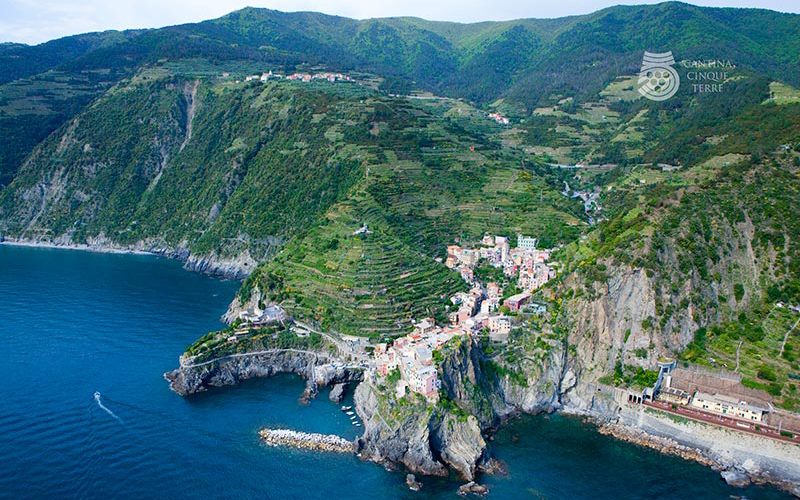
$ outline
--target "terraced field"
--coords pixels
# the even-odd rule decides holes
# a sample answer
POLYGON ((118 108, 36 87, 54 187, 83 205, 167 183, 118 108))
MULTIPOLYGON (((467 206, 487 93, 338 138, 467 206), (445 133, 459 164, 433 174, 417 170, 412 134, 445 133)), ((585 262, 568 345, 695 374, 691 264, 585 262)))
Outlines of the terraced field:
POLYGON ((412 318, 442 313, 448 296, 467 287, 457 274, 411 246, 404 243, 393 234, 393 228, 380 216, 376 205, 364 191, 359 191, 349 200, 333 208, 329 214, 327 223, 312 230, 301 240, 289 245, 281 255, 258 272, 264 274, 275 273, 283 279, 282 305, 294 316, 339 333, 376 337, 395 334, 408 329, 412 318), (365 224, 369 233, 353 234, 365 224))

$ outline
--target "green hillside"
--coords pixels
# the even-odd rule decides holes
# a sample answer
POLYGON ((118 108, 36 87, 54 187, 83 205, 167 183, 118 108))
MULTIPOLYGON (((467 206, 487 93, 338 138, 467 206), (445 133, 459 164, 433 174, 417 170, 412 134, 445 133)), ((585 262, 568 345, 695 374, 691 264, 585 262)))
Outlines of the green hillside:
POLYGON ((348 87, 355 95, 346 98, 320 89, 311 93, 289 82, 265 86, 203 82, 167 75, 158 79, 146 73, 117 86, 39 146, 10 186, 0 194, 6 234, 37 238, 66 235, 76 241, 102 234, 123 245, 155 236, 172 246, 185 246, 198 252, 222 251, 258 235, 280 241, 300 228, 307 227, 332 203, 337 200, 362 172, 358 140, 347 146, 325 135, 337 128, 342 136, 365 138, 368 118, 351 123, 350 118, 370 114, 371 108, 354 100, 369 91, 348 87))
POLYGON ((33 46, 12 43, 0 44, 0 85, 16 80, 42 73, 66 64, 93 51, 125 42, 141 34, 145 30, 127 30, 122 32, 116 31, 108 31, 69 36, 33 46))
POLYGON ((644 183, 630 182, 649 176, 645 167, 620 176, 612 183, 621 210, 582 239, 566 246, 558 257, 570 271, 549 286, 575 311, 606 293, 611 282, 629 269, 645 272, 652 284, 655 301, 655 314, 641 320, 644 333, 679 354, 682 361, 742 372, 747 386, 767 389, 782 407, 797 410, 800 404, 793 379, 800 369, 797 359, 800 337, 791 333, 797 315, 788 310, 788 305, 800 303, 800 249, 798 245, 800 230, 796 215, 800 189, 800 150, 777 150, 761 159, 747 158, 727 166, 711 167, 706 165, 662 175, 660 179, 644 183), (560 288, 566 281, 570 288, 560 288))
POLYGON ((250 7, 210 21, 151 30, 80 35, 30 47, 14 44, 0 46, 0 65, 8 75, 0 83, 0 236, 61 243, 97 243, 164 252, 183 258, 231 259, 256 267, 238 297, 279 302, 299 318, 338 332, 378 336, 402 330, 413 316, 444 313, 443 297, 465 285, 438 261, 450 242, 475 240, 485 233, 536 235, 544 246, 567 245, 561 258, 586 281, 606 276, 601 266, 629 264, 653 273, 659 284, 692 279, 692 290, 662 301, 655 323, 664 333, 676 329, 687 299, 699 312, 694 324, 724 325, 761 308, 773 283, 781 294, 793 290, 792 246, 779 275, 775 255, 758 261, 764 280, 743 284, 751 301, 725 306, 717 286, 724 281, 729 296, 738 281, 732 266, 739 246, 723 253, 677 232, 712 224, 698 214, 714 218, 730 234, 743 230, 719 207, 753 205, 748 219, 763 233, 793 235, 785 210, 796 193, 777 189, 792 184, 800 134, 800 39, 800 16, 753 9, 711 9, 672 2, 649 6, 615 7, 583 16, 462 24, 403 18, 357 20, 314 13, 287 13, 250 7), (675 98, 659 103, 642 99, 634 89, 643 51, 673 51, 676 59, 731 60, 724 92, 693 92, 688 68, 678 68, 683 84, 675 98), (356 82, 246 81, 244 77, 272 70, 276 73, 342 71, 356 82), (754 186, 770 187, 781 202, 780 217, 759 199, 754 186), (596 193, 600 209, 587 213, 574 192, 596 193), (726 183, 742 167, 747 175, 782 183, 726 183), (558 169, 553 163, 572 165, 583 160, 594 167, 558 169), (487 114, 499 112, 510 121, 501 126, 487 114), (369 234, 352 234, 366 224, 369 234))

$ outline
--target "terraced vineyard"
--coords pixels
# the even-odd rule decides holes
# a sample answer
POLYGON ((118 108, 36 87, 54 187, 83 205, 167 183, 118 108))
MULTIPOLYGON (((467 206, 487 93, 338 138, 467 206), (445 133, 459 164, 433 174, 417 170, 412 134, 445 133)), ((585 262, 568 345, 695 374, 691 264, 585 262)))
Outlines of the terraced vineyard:
POLYGON ((313 229, 301 240, 293 242, 273 261, 260 268, 245 285, 258 286, 272 300, 277 300, 295 317, 315 324, 327 330, 375 337, 399 332, 408 329, 411 318, 442 313, 449 295, 467 287, 458 275, 396 237, 392 227, 382 218, 368 195, 361 190, 349 200, 334 207, 328 214, 327 223, 313 229), (268 285, 276 277, 282 285, 268 293, 268 285), (365 223, 369 232, 354 235, 365 223))

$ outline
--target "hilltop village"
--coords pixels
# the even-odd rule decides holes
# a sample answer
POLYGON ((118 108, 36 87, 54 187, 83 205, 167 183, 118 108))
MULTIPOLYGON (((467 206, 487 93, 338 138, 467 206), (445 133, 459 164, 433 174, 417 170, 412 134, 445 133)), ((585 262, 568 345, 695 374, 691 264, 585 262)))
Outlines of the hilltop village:
MULTIPOLYGON (((370 82, 360 79, 354 78, 350 75, 344 73, 323 71, 324 72, 296 72, 289 74, 276 73, 271 70, 258 74, 245 75, 244 82, 259 82, 264 83, 275 80, 283 80, 307 83, 314 81, 322 81, 332 83, 349 83, 370 86, 370 82)), ((508 128, 511 124, 511 119, 497 112, 488 112, 482 111, 481 114, 486 118, 492 120, 498 125, 508 128)), ((223 72, 220 76, 224 79, 232 78, 230 72, 223 72)), ((400 94, 388 93, 389 97, 402 97, 400 94)), ((242 81, 237 79, 235 82, 239 83, 242 81)))
POLYGON ((529 303, 533 292, 556 276, 555 266, 549 262, 551 250, 537 250, 537 238, 517 235, 517 247, 512 249, 508 237, 487 235, 482 238, 479 248, 463 248, 457 244, 448 246, 445 264, 458 272, 463 279, 472 286, 470 292, 460 292, 449 298, 454 310, 449 315, 449 324, 440 326, 435 324, 434 318, 426 318, 413 324, 413 333, 395 340, 391 346, 381 342, 375 348, 372 367, 377 375, 394 384, 397 397, 403 397, 409 390, 435 402, 438 398, 440 383, 433 361, 434 352, 455 337, 462 335, 478 336, 486 334, 491 342, 507 343, 515 318, 506 313, 515 313, 525 306, 539 315, 546 311, 546 305, 529 303), (504 298, 504 288, 496 282, 481 283, 476 277, 475 269, 481 263, 502 271, 502 275, 509 281, 516 280, 516 288, 523 291, 504 298))
MULTIPOLYGON (((289 75, 285 75, 274 73, 271 70, 265 73, 246 76, 244 81, 258 81, 265 82, 269 80, 275 80, 284 79, 292 81, 296 81, 309 82, 313 80, 321 80, 331 82, 356 82, 353 78, 348 75, 340 73, 325 72, 315 73, 303 73, 297 72, 289 75)), ((229 76, 226 72, 221 76, 225 77, 229 76)))

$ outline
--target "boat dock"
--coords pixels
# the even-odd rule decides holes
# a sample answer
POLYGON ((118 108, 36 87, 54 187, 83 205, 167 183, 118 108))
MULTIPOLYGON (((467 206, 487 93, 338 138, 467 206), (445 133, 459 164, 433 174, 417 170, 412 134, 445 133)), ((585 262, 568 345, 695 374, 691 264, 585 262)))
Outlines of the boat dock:
POLYGON ((308 449, 320 451, 327 451, 349 453, 355 453, 355 447, 354 443, 336 435, 328 435, 302 432, 285 429, 265 429, 259 430, 259 436, 268 444, 272 446, 288 446, 308 449))

